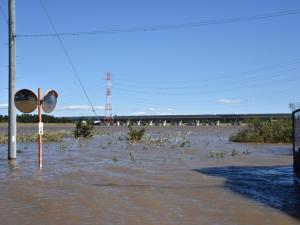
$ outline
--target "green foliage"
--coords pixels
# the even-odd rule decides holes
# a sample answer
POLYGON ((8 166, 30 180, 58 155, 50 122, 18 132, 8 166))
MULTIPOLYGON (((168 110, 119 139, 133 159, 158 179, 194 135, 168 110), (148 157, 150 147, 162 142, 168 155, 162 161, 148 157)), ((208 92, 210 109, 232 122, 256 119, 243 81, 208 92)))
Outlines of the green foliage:
POLYGON ((87 138, 91 138, 94 134, 93 129, 94 131, 94 129, 93 125, 89 122, 85 122, 81 119, 76 123, 75 130, 73 132, 75 138, 82 138, 86 139, 87 138))
MULTIPOLYGON (((43 114, 42 117, 42 121, 46 123, 72 123, 74 122, 73 119, 65 117, 56 117, 49 115, 43 114)), ((38 121, 38 115, 36 114, 20 114, 22 115, 17 115, 17 122, 22 123, 37 123, 38 121)), ((0 123, 4 122, 8 122, 8 116, 6 115, 0 115, 0 123)))
POLYGON ((249 121, 248 127, 247 127, 236 134, 230 137, 230 141, 237 142, 250 142, 271 143, 288 143, 292 142, 292 123, 291 119, 269 120, 263 120, 255 119, 249 121))
POLYGON ((132 142, 139 141, 141 140, 144 135, 146 131, 146 129, 144 128, 139 129, 137 128, 133 128, 132 126, 128 126, 128 130, 129 128, 127 139, 132 142))
POLYGON ((8 116, 6 115, 0 115, 0 122, 7 122, 8 120, 8 116))
MULTIPOLYGON (((43 114, 42 117, 42 121, 46 123, 67 123, 74 122, 71 119, 63 117, 60 117, 60 118, 49 115, 43 114)), ((17 115, 17 122, 24 123, 37 123, 38 121, 38 115, 34 114, 20 114, 22 115, 17 115)))

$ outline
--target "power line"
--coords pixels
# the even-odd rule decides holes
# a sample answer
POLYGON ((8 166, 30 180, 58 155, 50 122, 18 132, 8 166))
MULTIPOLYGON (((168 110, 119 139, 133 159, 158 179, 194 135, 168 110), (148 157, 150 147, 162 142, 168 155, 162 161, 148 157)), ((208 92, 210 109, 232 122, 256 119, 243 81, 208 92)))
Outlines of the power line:
POLYGON ((30 38, 37 37, 56 37, 57 35, 62 36, 69 36, 92 35, 113 34, 122 33, 126 33, 145 32, 152 31, 169 30, 182 29, 187 28, 204 26, 222 24, 227 24, 241 22, 260 20, 291 15, 295 15, 300 14, 300 9, 292 9, 294 10, 289 10, 273 12, 270 13, 258 14, 250 16, 234 17, 230 18, 216 19, 206 21, 174 24, 165 25, 151 26, 140 27, 132 28, 108 29, 106 30, 84 31, 75 32, 51 33, 27 34, 20 34, 16 37, 30 38))
POLYGON ((44 12, 47 17, 50 24, 54 32, 56 37, 59 42, 64 54, 66 57, 71 67, 73 72, 83 91, 85 96, 87 98, 89 105, 90 103, 91 108, 95 115, 96 117, 97 115, 97 114, 93 105, 86 91, 78 73, 74 64, 59 34, 56 29, 54 24, 43 3, 42 0, 39 1, 44 12))
POLYGON ((195 89, 211 87, 211 86, 215 87, 218 82, 216 81, 221 81, 223 86, 226 84, 230 85, 240 83, 238 82, 248 83, 248 84, 252 82, 256 83, 265 79, 266 77, 267 81, 269 81, 274 79, 275 78, 282 78, 286 77, 286 73, 287 74, 300 71, 298 67, 294 68, 276 71, 269 73, 268 74, 269 77, 262 76, 260 73, 252 76, 244 77, 237 77, 233 79, 235 80, 230 79, 230 76, 226 77, 226 76, 222 77, 225 79, 204 79, 204 77, 202 82, 196 82, 192 85, 184 85, 186 81, 182 81, 183 85, 177 86, 170 85, 165 83, 148 86, 147 83, 141 82, 138 84, 133 83, 133 84, 118 82, 114 82, 114 86, 118 88, 119 87, 127 87, 133 88, 136 90, 149 91, 149 89, 151 93, 155 90, 163 91, 190 90, 188 91, 195 89))
POLYGON ((153 85, 160 85, 164 86, 168 85, 169 86, 174 84, 201 83, 201 84, 209 82, 214 82, 217 80, 228 80, 228 78, 242 78, 250 76, 252 77, 252 74, 257 74, 270 70, 296 65, 300 63, 300 58, 297 58, 286 62, 282 62, 278 64, 268 65, 261 67, 254 68, 249 70, 230 74, 220 74, 216 76, 209 76, 209 78, 205 78, 188 80, 189 79, 181 80, 150 80, 128 79, 121 79, 124 77, 129 77, 124 75, 121 76, 115 75, 114 82, 116 84, 132 85, 141 86, 141 83, 145 86, 153 87, 153 85))
POLYGON ((271 84, 273 85, 278 84, 282 84, 282 82, 294 82, 299 79, 299 75, 294 75, 296 76, 288 77, 284 77, 283 79, 277 80, 266 80, 265 82, 257 83, 251 83, 239 86, 233 86, 221 89, 218 89, 206 91, 202 91, 198 92, 199 91, 193 91, 189 92, 185 91, 184 93, 168 93, 161 89, 155 91, 153 90, 136 90, 128 89, 121 87, 115 87, 115 90, 123 92, 130 92, 140 94, 147 94, 152 95, 157 94, 162 95, 166 95, 168 94, 173 96, 184 95, 182 96, 192 95, 203 94, 220 93, 233 91, 240 90, 252 89, 260 86, 262 87, 266 87, 266 86, 271 84))

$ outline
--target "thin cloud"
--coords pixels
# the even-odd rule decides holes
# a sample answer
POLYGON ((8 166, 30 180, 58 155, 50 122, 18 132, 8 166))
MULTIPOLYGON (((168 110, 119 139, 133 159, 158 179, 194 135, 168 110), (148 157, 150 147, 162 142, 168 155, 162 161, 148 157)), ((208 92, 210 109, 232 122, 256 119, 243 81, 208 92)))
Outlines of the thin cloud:
POLYGON ((134 112, 130 114, 133 115, 138 116, 141 115, 146 115, 146 112, 134 112))
POLYGON ((170 113, 170 111, 166 112, 156 112, 155 115, 173 115, 173 113, 170 113))
POLYGON ((0 109, 7 109, 8 108, 8 104, 0 104, 0 109))
POLYGON ((169 108, 165 109, 161 108, 155 108, 151 107, 147 109, 150 111, 161 111, 162 110, 171 111, 175 110, 173 108, 169 108))
POLYGON ((224 104, 237 104, 241 102, 241 99, 225 99, 224 98, 216 100, 216 102, 224 104))
MULTIPOLYGON (((92 110, 92 107, 91 106, 81 105, 71 105, 69 106, 65 106, 61 108, 64 110, 92 110)), ((103 109, 106 107, 102 106, 94 106, 94 109, 103 109)))

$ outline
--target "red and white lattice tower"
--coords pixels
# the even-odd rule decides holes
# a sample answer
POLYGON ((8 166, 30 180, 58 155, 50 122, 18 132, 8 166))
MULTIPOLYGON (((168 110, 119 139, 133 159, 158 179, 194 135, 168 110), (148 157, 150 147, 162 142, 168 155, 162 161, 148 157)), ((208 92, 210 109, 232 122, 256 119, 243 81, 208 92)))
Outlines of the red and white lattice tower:
POLYGON ((106 88, 106 97, 105 114, 105 120, 107 124, 107 125, 111 125, 113 121, 112 118, 112 111, 111 94, 111 80, 112 76, 110 72, 108 72, 105 74, 106 88))

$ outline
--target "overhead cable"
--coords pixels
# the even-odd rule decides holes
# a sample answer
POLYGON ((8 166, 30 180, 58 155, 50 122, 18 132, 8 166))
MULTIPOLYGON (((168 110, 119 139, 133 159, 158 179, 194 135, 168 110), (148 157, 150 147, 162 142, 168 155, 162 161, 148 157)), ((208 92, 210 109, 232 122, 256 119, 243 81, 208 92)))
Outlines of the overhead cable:
POLYGON ((40 3, 43 10, 48 19, 49 22, 52 28, 55 33, 55 37, 56 36, 63 51, 63 52, 67 59, 74 74, 76 78, 80 85, 80 86, 83 91, 86 98, 88 102, 91 107, 91 108, 94 113, 96 117, 97 115, 97 114, 93 105, 90 99, 82 82, 74 64, 63 42, 58 32, 57 31, 55 26, 49 14, 42 1, 43 0, 40 0, 40 3))
POLYGON ((300 14, 300 9, 295 9, 291 10, 279 11, 268 13, 259 14, 248 16, 234 17, 228 18, 216 19, 204 21, 175 24, 152 26, 130 28, 110 29, 102 30, 86 31, 70 32, 56 33, 58 32, 50 33, 28 34, 18 34, 17 37, 27 38, 40 37, 56 37, 57 35, 62 36, 69 36, 92 35, 113 34, 124 33, 145 32, 150 31, 171 30, 196 27, 212 25, 223 24, 227 24, 240 22, 253 21, 267 19, 276 17, 280 17, 300 14))

